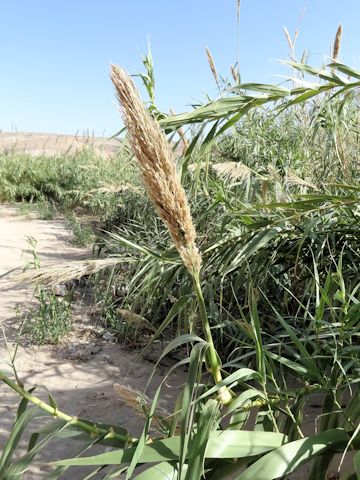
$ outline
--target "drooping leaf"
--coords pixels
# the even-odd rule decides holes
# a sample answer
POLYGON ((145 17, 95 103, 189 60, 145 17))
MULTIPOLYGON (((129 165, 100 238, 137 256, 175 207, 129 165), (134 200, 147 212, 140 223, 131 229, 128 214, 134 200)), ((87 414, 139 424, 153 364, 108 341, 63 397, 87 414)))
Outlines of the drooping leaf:
POLYGON ((313 458, 329 450, 336 450, 345 446, 349 438, 348 434, 344 430, 338 429, 332 429, 317 435, 294 441, 286 444, 276 449, 265 455, 254 463, 243 473, 237 476, 235 480, 273 480, 294 471, 303 464, 308 462, 313 458))
MULTIPOLYGON (((211 432, 205 455, 205 458, 238 458, 255 456, 269 451, 278 448, 286 442, 286 436, 280 433, 268 432, 244 431, 227 430, 223 431, 215 431, 211 432)), ((180 437, 173 437, 167 439, 154 441, 153 443, 144 446, 143 450, 138 460, 139 463, 152 463, 166 461, 178 461, 180 450, 180 437)), ((93 456, 74 459, 67 459, 54 462, 54 465, 70 465, 74 466, 89 465, 117 465, 130 462, 135 451, 134 447, 131 448, 116 450, 93 456)), ((186 457, 188 459, 192 452, 187 452, 186 457)))

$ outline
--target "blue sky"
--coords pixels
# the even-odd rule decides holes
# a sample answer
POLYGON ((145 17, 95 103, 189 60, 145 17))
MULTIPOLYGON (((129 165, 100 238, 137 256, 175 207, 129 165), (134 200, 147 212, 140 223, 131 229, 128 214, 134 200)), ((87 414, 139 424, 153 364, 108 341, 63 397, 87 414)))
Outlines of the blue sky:
MULTIPOLYGON (((236 61, 236 0, 97 0, 2 0, 1 5, 0 32, 1 75, 0 80, 0 130, 7 131, 15 130, 74 134, 88 130, 93 134, 111 136, 121 126, 108 73, 109 63, 118 63, 134 74, 142 67, 140 57, 146 50, 149 37, 154 57, 158 105, 166 112, 171 107, 179 112, 189 109, 188 105, 195 100, 203 100, 205 92, 212 97, 216 97, 216 90, 204 52, 205 45, 210 48, 219 72, 226 76, 229 72, 229 66, 236 61)), ((360 0, 242 0, 240 27, 240 68, 243 81, 280 82, 272 75, 287 72, 275 60, 287 58, 287 47, 282 28, 284 24, 292 34, 301 20, 297 49, 299 56, 305 47, 310 53, 311 64, 319 65, 328 53, 339 23, 343 23, 342 61, 360 70, 360 0)))

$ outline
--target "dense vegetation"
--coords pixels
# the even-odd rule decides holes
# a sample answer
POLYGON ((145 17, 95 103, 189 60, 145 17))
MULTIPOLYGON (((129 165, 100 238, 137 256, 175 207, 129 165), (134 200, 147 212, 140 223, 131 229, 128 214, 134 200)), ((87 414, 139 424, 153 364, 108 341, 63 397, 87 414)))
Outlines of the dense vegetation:
POLYGON ((32 203, 40 207, 40 213, 51 208, 53 213, 73 211, 77 209, 84 209, 105 221, 116 209, 121 191, 126 188, 127 183, 135 184, 137 176, 135 165, 131 162, 130 153, 120 141, 118 157, 109 159, 101 156, 88 147, 76 153, 49 158, 42 156, 33 157, 10 151, 1 155, 0 170, 0 201, 7 202, 15 202, 32 203))
MULTIPOLYGON (((160 122, 177 152, 184 147, 176 166, 187 194, 203 262, 199 280, 178 254, 179 249, 158 217, 139 182, 139 175, 125 142, 118 159, 106 163, 90 156, 58 159, 25 159, 14 156, 1 158, 0 197, 4 200, 49 202, 59 209, 87 209, 98 221, 96 245, 100 259, 71 270, 73 278, 92 273, 88 280, 95 283, 105 319, 116 331, 118 306, 128 308, 146 318, 157 330, 151 341, 164 334, 169 341, 163 355, 185 344, 190 355, 178 364, 188 363, 188 377, 175 414, 163 419, 156 411, 157 397, 148 414, 142 437, 135 439, 118 426, 98 426, 74 419, 61 412, 53 399, 41 407, 58 418, 39 444, 35 436, 24 464, 32 460, 36 453, 64 428, 90 434, 83 446, 96 442, 117 448, 96 456, 59 461, 52 478, 58 478, 69 465, 96 465, 96 472, 110 465, 99 478, 121 478, 159 479, 236 478, 243 480, 284 478, 303 464, 311 462, 309 480, 329 479, 329 464, 335 453, 355 450, 353 471, 342 479, 360 478, 359 331, 360 307, 359 242, 359 128, 358 91, 360 73, 336 62, 318 71, 304 64, 291 64, 299 74, 297 87, 289 89, 265 85, 233 85, 220 99, 182 115, 167 117, 150 105, 151 114, 160 122), (304 414, 316 394, 322 403, 322 414, 311 432, 304 431, 304 414), (151 437, 151 422, 158 417, 164 433, 158 438, 151 437), (210 380, 204 370, 214 372, 213 360, 221 368, 222 380, 210 380), (215 361, 209 353, 208 322, 218 356, 215 361), (191 124, 197 125, 186 137, 179 129, 191 124), (231 389, 232 401, 224 401, 223 393, 231 389), (144 473, 136 473, 140 464, 148 465, 144 473), (309 85, 309 75, 318 79, 309 85)), ((0 372, 1 378, 24 397, 14 428, 22 430, 31 419, 24 414, 28 402, 39 404, 34 395, 0 372)), ((12 435, 0 461, 0 478, 12 478, 25 465, 12 459, 12 446, 19 440, 12 435)), ((39 269, 39 279, 55 281, 68 278, 66 265, 57 272, 39 269)))

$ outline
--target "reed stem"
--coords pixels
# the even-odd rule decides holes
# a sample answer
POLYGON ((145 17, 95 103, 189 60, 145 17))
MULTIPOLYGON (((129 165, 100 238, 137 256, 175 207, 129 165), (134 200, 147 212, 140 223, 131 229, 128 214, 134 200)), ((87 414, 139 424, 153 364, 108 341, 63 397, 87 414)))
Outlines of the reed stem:
MULTIPOLYGON (((199 310, 203 333, 208 346, 207 353, 206 352, 207 359, 215 384, 222 382, 221 366, 221 362, 215 348, 208 318, 204 299, 200 282, 200 278, 199 271, 193 271, 192 274, 195 292, 196 292, 199 310)), ((222 403, 227 404, 232 400, 232 396, 227 387, 221 387, 219 391, 219 397, 222 403)))
POLYGON ((137 441, 137 439, 116 433, 112 429, 105 430, 96 426, 96 424, 91 424, 78 419, 77 417, 71 416, 50 405, 33 395, 9 378, 4 372, 0 371, 0 381, 2 381, 22 397, 54 417, 58 418, 74 425, 89 433, 92 436, 96 435, 103 436, 106 438, 113 438, 125 443, 126 445, 131 444, 137 441))

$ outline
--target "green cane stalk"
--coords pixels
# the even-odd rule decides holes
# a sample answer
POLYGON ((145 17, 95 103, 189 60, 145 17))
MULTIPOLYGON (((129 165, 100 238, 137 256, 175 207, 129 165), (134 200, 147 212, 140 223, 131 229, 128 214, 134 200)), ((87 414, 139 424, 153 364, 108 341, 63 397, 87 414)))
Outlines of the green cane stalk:
MULTIPOLYGON (((222 381, 221 365, 221 361, 216 351, 213 340, 210 326, 207 313, 204 299, 200 282, 200 272, 197 270, 191 272, 193 282, 198 304, 203 333, 208 346, 206 354, 206 359, 215 383, 216 385, 222 381)), ((221 387, 219 391, 219 400, 225 405, 230 403, 232 399, 231 393, 227 387, 221 387)))
POLYGON ((75 425, 92 436, 104 436, 105 439, 115 439, 125 443, 127 445, 135 443, 138 439, 116 433, 113 429, 106 430, 98 427, 94 424, 91 424, 81 420, 74 416, 71 416, 48 404, 32 394, 9 378, 4 372, 0 371, 0 380, 6 384, 22 397, 26 399, 30 402, 51 415, 73 425, 75 425))

